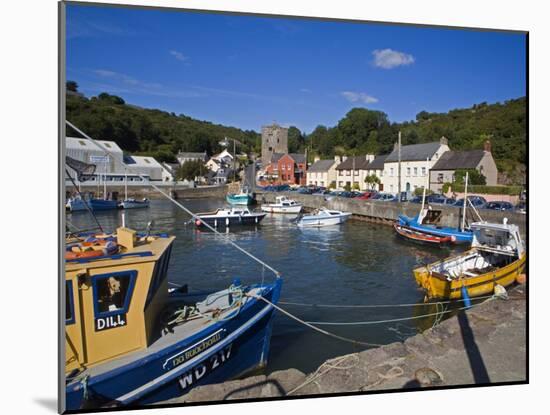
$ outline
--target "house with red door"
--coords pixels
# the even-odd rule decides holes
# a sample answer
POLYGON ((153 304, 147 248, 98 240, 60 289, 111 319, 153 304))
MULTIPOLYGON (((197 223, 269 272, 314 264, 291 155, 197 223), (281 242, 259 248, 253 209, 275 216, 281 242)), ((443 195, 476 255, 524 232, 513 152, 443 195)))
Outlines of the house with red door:
POLYGON ((272 184, 306 185, 306 174, 307 168, 306 159, 304 154, 292 153, 287 154, 277 153, 273 153, 270 164, 266 168, 264 177, 266 181, 272 184))

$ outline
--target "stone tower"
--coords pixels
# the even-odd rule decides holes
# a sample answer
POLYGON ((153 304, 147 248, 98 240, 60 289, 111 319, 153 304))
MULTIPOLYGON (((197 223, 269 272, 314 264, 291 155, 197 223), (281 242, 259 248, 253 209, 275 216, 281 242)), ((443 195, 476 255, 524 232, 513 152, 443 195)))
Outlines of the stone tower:
POLYGON ((264 168, 270 163, 273 153, 288 153, 288 129, 275 124, 271 125, 265 126, 262 127, 262 147, 261 154, 262 164, 264 168))

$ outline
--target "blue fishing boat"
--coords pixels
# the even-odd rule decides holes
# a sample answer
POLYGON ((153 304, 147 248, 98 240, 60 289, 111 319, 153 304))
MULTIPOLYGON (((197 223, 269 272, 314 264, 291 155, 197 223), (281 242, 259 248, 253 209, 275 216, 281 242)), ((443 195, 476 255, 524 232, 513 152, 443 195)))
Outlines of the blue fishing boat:
POLYGON ((118 209, 118 203, 116 200, 112 200, 98 199, 93 198, 89 200, 89 204, 94 211, 102 211, 107 210, 118 209))
POLYGON ((443 238, 449 237, 452 243, 458 244, 463 243, 471 244, 473 237, 473 232, 468 229, 461 230, 460 228, 447 227, 438 225, 441 215, 441 210, 422 209, 425 213, 420 213, 412 218, 403 215, 399 215, 398 220, 398 224, 409 228, 414 231, 443 238))
POLYGON ((226 198, 227 202, 233 205, 244 205, 244 206, 252 204, 254 200, 253 195, 252 193, 245 189, 241 189, 241 191, 240 192, 236 194, 232 193, 227 194, 226 198))
POLYGON ((82 241, 78 242, 79 235, 67 242, 66 263, 66 409, 71 410, 148 404, 178 397, 199 385, 221 382, 244 375, 267 365, 274 307, 259 296, 274 304, 278 301, 282 283, 279 277, 273 283, 244 285, 235 279, 229 288, 209 294, 189 294, 169 289, 166 274, 174 237, 166 235, 138 235, 133 231, 121 227, 112 235, 82 235, 82 241), (106 253, 107 244, 111 248, 114 243, 119 248, 106 253))

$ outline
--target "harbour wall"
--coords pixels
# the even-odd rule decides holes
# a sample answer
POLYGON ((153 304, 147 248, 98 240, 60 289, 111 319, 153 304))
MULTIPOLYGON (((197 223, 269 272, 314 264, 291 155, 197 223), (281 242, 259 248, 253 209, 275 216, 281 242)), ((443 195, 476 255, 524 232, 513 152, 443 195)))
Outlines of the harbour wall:
MULTIPOLYGON (((228 189, 228 185, 206 186, 198 186, 194 188, 183 185, 172 185, 155 183, 162 191, 176 199, 205 198, 218 198, 223 199, 227 193, 228 189)), ((156 190, 147 184, 139 185, 128 186, 128 197, 139 199, 143 198, 154 199, 163 199, 164 197, 156 190)), ((109 185, 107 191, 112 194, 116 193, 116 197, 119 201, 124 198, 125 186, 109 185)), ((102 186, 98 192, 96 184, 90 186, 81 186, 81 192, 92 192, 102 197, 103 193, 102 186)), ((66 191, 70 194, 74 193, 75 189, 72 185, 66 185, 66 191)))
MULTIPOLYGON (((421 204, 402 203, 361 200, 352 198, 332 197, 326 198, 322 196, 301 194, 296 192, 266 192, 257 194, 256 198, 259 204, 264 200, 269 203, 274 202, 276 196, 283 194, 301 203, 308 210, 324 207, 337 210, 351 212, 353 219, 385 224, 393 224, 400 214, 412 217, 418 214, 421 204)), ((507 218, 509 223, 519 225, 521 235, 526 236, 526 215, 514 212, 507 212, 491 210, 478 210, 484 221, 502 223, 503 219, 507 218)), ((441 225, 446 226, 458 227, 460 223, 462 210, 458 207, 433 205, 433 208, 442 211, 441 225)), ((467 209, 467 220, 471 222, 479 220, 472 211, 472 209, 467 209)))
POLYGON ((525 285, 520 285, 509 291, 509 300, 493 298, 458 314, 402 342, 397 342, 334 358, 325 362, 308 376, 294 368, 222 383, 196 387, 185 395, 165 402, 175 404, 247 399, 263 399, 311 395, 389 390, 421 389, 462 385, 484 385, 494 383, 527 383, 526 312, 525 285))

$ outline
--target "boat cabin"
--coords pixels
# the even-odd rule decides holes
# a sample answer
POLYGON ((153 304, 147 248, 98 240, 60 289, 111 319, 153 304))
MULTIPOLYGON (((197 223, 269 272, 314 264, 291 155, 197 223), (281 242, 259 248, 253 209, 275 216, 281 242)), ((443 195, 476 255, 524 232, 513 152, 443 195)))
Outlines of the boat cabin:
POLYGON ((168 289, 166 276, 172 245, 175 238, 162 235, 153 236, 137 235, 135 231, 122 227, 112 237, 120 247, 119 252, 113 255, 67 259, 65 266, 66 311, 65 322, 66 374, 105 362, 126 353, 146 348, 160 336, 160 314, 168 298, 168 289))
POLYGON ((508 224, 506 217, 502 224, 498 223, 475 222, 470 226, 473 231, 473 238, 472 247, 482 250, 521 257, 525 250, 525 248, 517 225, 508 224))

